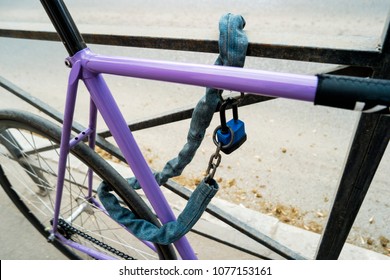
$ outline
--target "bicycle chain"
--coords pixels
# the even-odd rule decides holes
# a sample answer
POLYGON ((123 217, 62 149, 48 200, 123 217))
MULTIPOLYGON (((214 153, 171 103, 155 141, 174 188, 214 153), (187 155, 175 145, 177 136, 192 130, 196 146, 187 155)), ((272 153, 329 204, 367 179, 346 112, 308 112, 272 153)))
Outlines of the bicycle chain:
POLYGON ((71 235, 76 234, 92 243, 93 243, 102 248, 126 260, 135 260, 134 258, 114 248, 109 245, 104 243, 89 235, 77 229, 62 219, 59 219, 58 224, 61 228, 62 229, 64 230, 65 234, 64 236, 69 239, 71 235))

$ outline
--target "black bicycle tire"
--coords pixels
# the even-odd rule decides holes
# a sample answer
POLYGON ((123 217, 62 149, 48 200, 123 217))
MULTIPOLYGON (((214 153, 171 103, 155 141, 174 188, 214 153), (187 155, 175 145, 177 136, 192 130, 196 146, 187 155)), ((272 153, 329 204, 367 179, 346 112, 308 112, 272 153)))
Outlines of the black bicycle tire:
MULTIPOLYGON (((72 148, 71 152, 85 164, 90 167, 102 178, 109 183, 112 188, 122 199, 129 208, 138 216, 160 226, 160 224, 156 217, 145 203, 133 189, 129 187, 125 179, 104 160, 86 145, 82 142, 72 148)), ((61 128, 49 121, 36 115, 27 112, 15 110, 0 110, 0 129, 5 122, 8 128, 11 127, 25 128, 39 133, 58 143, 61 138, 61 128)), ((0 183, 7 194, 19 210, 44 237, 48 237, 48 233, 40 222, 31 212, 15 191, 6 184, 10 184, 0 165, 0 183)), ((160 259, 176 259, 176 255, 171 245, 165 245, 155 244, 158 254, 160 259)), ((77 256, 70 251, 61 243, 54 239, 53 245, 66 256, 71 259, 77 259, 77 256)))

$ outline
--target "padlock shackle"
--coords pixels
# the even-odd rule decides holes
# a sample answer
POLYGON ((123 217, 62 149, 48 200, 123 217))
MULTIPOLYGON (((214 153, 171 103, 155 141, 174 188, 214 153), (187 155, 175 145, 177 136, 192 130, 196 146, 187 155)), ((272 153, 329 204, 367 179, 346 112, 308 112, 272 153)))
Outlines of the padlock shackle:
POLYGON ((233 119, 236 120, 238 120, 238 106, 236 100, 232 99, 233 98, 228 98, 222 103, 219 110, 220 114, 221 131, 224 135, 225 134, 229 132, 229 127, 227 126, 226 117, 226 109, 229 104, 232 104, 233 115, 233 119))
POLYGON ((238 119, 238 106, 237 102, 233 102, 232 104, 233 118, 233 119, 237 121, 238 119))
POLYGON ((226 108, 228 104, 229 99, 227 99, 221 104, 219 112, 220 112, 221 133, 225 134, 229 132, 229 129, 227 125, 226 118, 226 108))

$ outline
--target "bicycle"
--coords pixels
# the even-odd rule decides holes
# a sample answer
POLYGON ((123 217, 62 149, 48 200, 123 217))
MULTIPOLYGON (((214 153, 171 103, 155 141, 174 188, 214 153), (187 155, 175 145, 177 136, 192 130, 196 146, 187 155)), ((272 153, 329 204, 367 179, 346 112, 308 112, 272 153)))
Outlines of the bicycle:
MULTIPOLYGON (((371 109, 378 105, 377 109, 382 110, 390 104, 388 92, 389 83, 385 81, 322 76, 310 76, 272 73, 263 71, 211 66, 194 65, 101 56, 94 55, 84 43, 62 1, 42 1, 65 45, 71 57, 66 62, 71 68, 64 125, 62 130, 48 122, 29 114, 10 111, 0 112, 2 143, 7 152, 6 163, 1 162, 2 170, 0 177, 1 183, 15 203, 54 245, 71 257, 85 257, 76 255, 80 252, 97 259, 106 259, 114 257, 132 258, 125 248, 141 242, 133 238, 119 249, 113 238, 127 239, 131 236, 125 228, 113 221, 93 195, 96 182, 92 172, 100 177, 98 181, 106 181, 136 215, 157 225, 159 221, 139 196, 115 170, 93 152, 95 141, 96 116, 98 109, 106 121, 124 156, 134 172, 163 225, 175 219, 139 149, 101 76, 95 73, 102 73, 137 77, 189 84, 208 87, 301 100, 323 105, 339 107, 347 109, 371 109), (71 138, 72 113, 74 110, 78 80, 84 80, 92 96, 90 123, 88 129, 71 138), (55 193, 59 193, 49 215, 39 220, 42 208, 35 206, 38 211, 28 208, 29 204, 20 198, 27 199, 29 193, 15 192, 17 182, 23 178, 38 188, 37 197, 39 202, 55 193), (86 227, 98 224, 91 217, 95 219, 101 218, 113 224, 115 228, 108 236, 103 236, 101 241, 97 240, 96 232, 107 233, 108 227, 93 229, 82 229, 74 221, 86 221, 86 227), (76 160, 68 156, 68 149, 85 164, 85 176, 80 170, 74 175, 69 173, 75 168, 65 167, 66 163, 72 163, 76 160), (74 197, 69 200, 69 205, 65 205, 65 197, 61 196, 63 182, 69 184, 69 195, 74 197), (11 175, 17 167, 25 168, 11 180, 11 175), (67 220, 60 218, 74 207, 78 210, 73 214, 67 214, 67 220), (60 158, 59 166, 53 168, 57 163, 51 159, 53 153, 60 158), (92 244, 92 249, 81 245, 77 242, 92 244), (88 146, 82 143, 88 136, 89 140, 88 146), (80 190, 75 193, 74 186, 79 186, 80 190), (82 183, 74 183, 75 179, 80 179, 82 183), (60 216, 60 200, 63 211, 60 216), (88 186, 84 187, 84 181, 88 181, 88 186), (25 144, 31 147, 26 151, 25 144), (378 94, 372 93, 373 87, 378 94)), ((184 237, 174 244, 182 259, 197 258, 184 237)), ((156 247, 158 258, 175 258, 175 253, 170 245, 155 245, 145 242, 147 247, 156 247)), ((149 252, 141 252, 135 247, 136 254, 143 256, 153 254, 153 249, 149 252)))

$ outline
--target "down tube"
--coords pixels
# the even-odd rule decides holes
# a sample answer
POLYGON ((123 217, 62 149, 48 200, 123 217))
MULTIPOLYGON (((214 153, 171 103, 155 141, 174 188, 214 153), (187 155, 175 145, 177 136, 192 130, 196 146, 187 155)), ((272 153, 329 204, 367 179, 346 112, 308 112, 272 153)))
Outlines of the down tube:
MULTIPOLYGON (((128 128, 127 124, 103 78, 102 75, 91 75, 83 80, 90 92, 91 96, 107 125, 110 129, 114 138, 133 172, 139 182, 157 214, 163 224, 176 219, 168 203, 160 189, 151 170, 143 156, 131 132, 128 128)), ((198 259, 185 236, 175 243, 176 248, 183 259, 198 259)))

